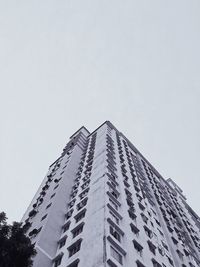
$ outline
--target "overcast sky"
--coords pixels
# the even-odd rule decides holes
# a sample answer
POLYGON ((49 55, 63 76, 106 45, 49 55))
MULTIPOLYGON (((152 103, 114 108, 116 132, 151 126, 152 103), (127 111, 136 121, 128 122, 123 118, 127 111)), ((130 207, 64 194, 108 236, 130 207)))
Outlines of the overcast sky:
POLYGON ((195 211, 200 215, 199 197, 200 183, 200 62, 200 0, 150 0, 18 0, 0 0, 0 114, 1 120, 0 143, 0 210, 6 211, 9 221, 20 220, 47 171, 49 166, 61 153, 70 136, 83 125, 92 131, 106 120, 110 120, 118 129, 124 133, 165 178, 171 177, 183 190, 195 211))

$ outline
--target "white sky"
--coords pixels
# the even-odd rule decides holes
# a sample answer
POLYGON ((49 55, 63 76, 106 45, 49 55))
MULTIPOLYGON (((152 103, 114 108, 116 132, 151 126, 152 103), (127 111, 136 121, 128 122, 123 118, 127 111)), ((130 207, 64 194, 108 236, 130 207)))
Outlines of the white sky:
POLYGON ((200 88, 200 0, 171 0, 165 1, 157 0, 47 0, 0 0, 0 7, 0 116, 1 120, 0 143, 0 209, 5 211, 10 221, 20 220, 47 171, 49 166, 60 154, 68 139, 82 124, 92 131, 106 120, 110 120, 118 129, 124 133, 165 178, 171 177, 184 191, 188 198, 188 202, 200 216, 199 198, 200 178, 200 127, 199 122, 200 108, 199 104, 200 88))

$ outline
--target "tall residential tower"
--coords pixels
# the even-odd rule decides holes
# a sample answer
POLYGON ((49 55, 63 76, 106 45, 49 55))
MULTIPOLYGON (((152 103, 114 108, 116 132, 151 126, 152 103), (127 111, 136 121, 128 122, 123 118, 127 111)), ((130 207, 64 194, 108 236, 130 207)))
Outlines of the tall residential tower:
POLYGON ((106 121, 91 134, 84 126, 71 136, 61 155, 49 168, 48 172, 31 203, 22 219, 27 228, 27 232, 35 246, 37 254, 34 260, 33 267, 109 267, 193 267, 200 266, 200 219, 187 203, 182 191, 171 179, 165 180, 125 136, 114 127, 110 122, 106 121))

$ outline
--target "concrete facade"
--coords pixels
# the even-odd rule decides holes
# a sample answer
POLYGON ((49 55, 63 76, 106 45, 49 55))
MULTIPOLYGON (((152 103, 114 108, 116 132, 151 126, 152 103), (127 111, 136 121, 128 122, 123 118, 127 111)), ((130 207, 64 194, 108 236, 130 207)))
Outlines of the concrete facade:
POLYGON ((193 267, 200 266, 200 219, 187 203, 182 191, 171 179, 165 180, 122 133, 117 130, 110 122, 107 121, 91 133, 84 127, 80 128, 70 139, 59 158, 50 166, 47 174, 22 219, 27 228, 27 232, 35 246, 37 252, 33 267, 118 267, 122 266, 129 267, 193 267))

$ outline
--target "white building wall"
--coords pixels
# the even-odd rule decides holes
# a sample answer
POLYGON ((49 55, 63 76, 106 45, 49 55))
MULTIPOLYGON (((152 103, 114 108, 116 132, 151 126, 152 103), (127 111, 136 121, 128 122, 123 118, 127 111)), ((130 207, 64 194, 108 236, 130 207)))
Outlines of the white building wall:
POLYGON ((199 259, 199 249, 194 242, 200 243, 199 227, 200 221, 187 207, 184 197, 164 179, 160 175, 140 153, 110 122, 106 122, 91 134, 83 127, 74 134, 65 148, 61 157, 51 166, 47 175, 44 179, 22 220, 27 222, 29 215, 42 191, 46 193, 43 197, 43 202, 34 209, 38 211, 36 215, 28 220, 32 224, 27 233, 29 235, 33 230, 42 227, 41 231, 36 236, 32 235, 32 240, 38 252, 35 258, 33 267, 49 267, 53 266, 68 267, 104 267, 108 266, 117 267, 123 266, 128 267, 167 267, 200 266, 199 259), (188 223, 182 227, 189 237, 193 253, 186 256, 184 250, 186 246, 184 242, 180 240, 179 235, 174 229, 178 219, 182 222, 182 216, 188 223), (70 255, 71 247, 75 245, 80 240, 80 247, 70 255), (129 215, 130 203, 133 203, 134 217, 129 215), (76 222, 77 216, 85 209, 85 216, 76 222), (121 259, 113 257, 112 247, 116 250, 121 259), (78 226, 83 226, 82 230, 74 237, 74 233, 78 226), (155 247, 155 254, 150 250, 148 242, 152 243, 155 247), (114 236, 111 232, 111 227, 117 231, 120 237, 114 236), (168 231, 166 220, 170 222, 173 232, 168 231), (142 247, 139 253, 135 247, 133 241, 142 247), (131 229, 131 225, 140 231, 136 234, 131 229), (177 245, 172 242, 172 237, 179 241, 177 245), (149 237, 145 230, 145 226, 151 232, 149 237), (178 249, 183 255, 182 260, 177 253, 178 249), (81 194, 87 189, 88 191, 82 199, 81 194), (70 223, 67 231, 62 228, 70 223), (52 181, 47 183, 50 173, 52 181), (127 200, 127 194, 130 195, 131 202, 127 200), (45 185, 50 185, 47 189, 43 190, 45 185), (61 248, 59 244, 66 239, 61 248), (47 214, 46 218, 41 221, 41 218, 47 214), (153 264, 153 259, 158 263, 153 264), (56 262, 60 257, 60 263, 56 262), (52 203, 48 210, 47 206, 52 203), (115 178, 112 178, 112 171, 115 178), (171 202, 170 206, 167 199, 171 202))

